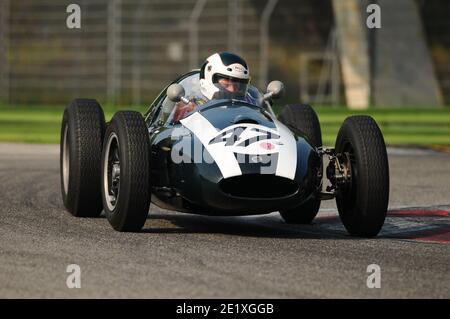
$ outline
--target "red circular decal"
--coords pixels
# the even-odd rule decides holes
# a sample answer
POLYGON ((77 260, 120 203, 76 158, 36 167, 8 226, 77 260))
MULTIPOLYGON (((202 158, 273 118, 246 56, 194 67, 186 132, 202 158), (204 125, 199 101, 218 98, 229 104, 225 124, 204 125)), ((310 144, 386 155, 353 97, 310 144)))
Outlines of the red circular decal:
POLYGON ((271 150, 275 148, 275 145, 269 142, 264 142, 260 144, 260 147, 267 150, 271 150))

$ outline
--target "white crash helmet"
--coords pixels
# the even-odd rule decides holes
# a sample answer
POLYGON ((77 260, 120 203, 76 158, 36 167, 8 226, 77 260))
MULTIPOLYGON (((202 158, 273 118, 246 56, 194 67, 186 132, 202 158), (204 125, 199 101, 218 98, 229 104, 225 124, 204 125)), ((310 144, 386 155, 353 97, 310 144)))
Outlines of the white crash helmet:
POLYGON ((200 71, 200 89, 203 95, 210 100, 213 99, 241 99, 245 98, 250 80, 249 70, 246 62, 242 58, 235 54, 227 52, 219 52, 221 53, 216 53, 207 58, 200 71), (226 88, 219 84, 219 80, 226 79, 230 80, 233 84, 234 91, 230 92, 226 88))

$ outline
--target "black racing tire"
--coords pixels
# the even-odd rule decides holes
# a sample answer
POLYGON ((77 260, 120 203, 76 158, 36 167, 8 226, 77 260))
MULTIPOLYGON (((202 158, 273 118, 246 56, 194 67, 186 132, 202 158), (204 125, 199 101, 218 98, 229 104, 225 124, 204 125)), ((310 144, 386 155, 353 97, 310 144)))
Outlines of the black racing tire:
MULTIPOLYGON (((303 104, 297 105, 286 105, 283 109, 279 116, 279 120, 288 127, 305 135, 307 139, 313 147, 322 147, 322 138, 320 124, 316 113, 311 106, 303 104)), ((314 196, 300 205, 291 209, 280 211, 280 215, 287 223, 298 224, 310 224, 316 216, 319 210, 321 202, 319 196, 314 196)))
POLYGON ((291 128, 304 134, 313 147, 318 147, 322 146, 322 137, 320 123, 316 113, 313 108, 309 105, 303 104, 297 105, 286 105, 282 110, 278 118, 282 123, 291 128))
POLYGON ((139 232, 144 225, 148 215, 151 197, 150 178, 150 145, 148 129, 140 113, 131 111, 119 111, 113 117, 106 130, 102 154, 101 167, 102 175, 101 179, 102 183, 101 189, 104 209, 106 217, 115 230, 123 232, 139 232))
POLYGON ((336 201, 340 217, 350 235, 358 237, 374 237, 379 233, 383 225, 387 213, 389 198, 389 167, 386 147, 383 136, 375 120, 369 116, 351 116, 346 119, 340 129, 337 138, 335 148, 336 154, 343 154, 350 164, 351 180, 349 184, 338 187, 336 201))
POLYGON ((60 151, 60 174, 62 198, 65 208, 73 215, 79 217, 95 217, 99 216, 103 208, 101 196, 100 178, 101 166, 100 164, 103 139, 105 127, 105 120, 102 108, 96 100, 88 99, 75 99, 64 111, 61 128, 60 151))

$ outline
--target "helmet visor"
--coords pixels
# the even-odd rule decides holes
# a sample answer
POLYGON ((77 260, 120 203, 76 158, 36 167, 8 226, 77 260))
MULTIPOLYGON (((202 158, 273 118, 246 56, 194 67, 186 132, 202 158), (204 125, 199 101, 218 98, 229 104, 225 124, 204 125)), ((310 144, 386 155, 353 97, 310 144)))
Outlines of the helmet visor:
POLYGON ((249 79, 241 79, 223 75, 219 74, 215 74, 213 78, 213 83, 219 90, 214 96, 213 98, 222 99, 244 99, 246 95, 248 89, 249 79))

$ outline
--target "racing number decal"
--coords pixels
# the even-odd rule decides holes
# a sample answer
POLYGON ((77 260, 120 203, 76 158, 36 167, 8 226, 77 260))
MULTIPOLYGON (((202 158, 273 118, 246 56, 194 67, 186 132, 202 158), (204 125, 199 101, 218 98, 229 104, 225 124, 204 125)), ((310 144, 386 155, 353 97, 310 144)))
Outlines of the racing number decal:
POLYGON ((295 175, 297 160, 297 150, 296 141, 293 135, 285 126, 275 121, 276 129, 274 129, 256 124, 236 124, 219 131, 204 117, 197 112, 180 121, 185 127, 195 134, 218 166, 224 178, 241 175, 242 173, 239 163, 234 155, 237 154, 260 156, 277 153, 276 171, 274 175, 294 179, 295 175))
POLYGON ((237 126, 220 133, 210 141, 209 144, 213 144, 223 142, 225 142, 225 146, 230 146, 234 145, 238 142, 237 146, 243 146, 245 147, 257 142, 264 140, 273 139, 280 139, 280 136, 277 134, 261 128, 252 127, 244 126, 237 126), (248 137, 246 139, 241 138, 241 135, 245 135, 248 137), (245 132, 247 134, 241 134, 245 132))

